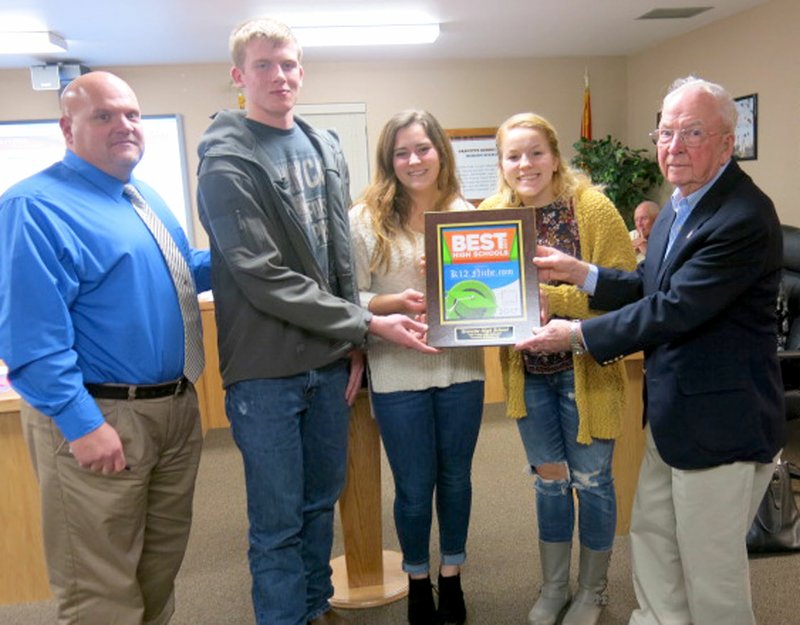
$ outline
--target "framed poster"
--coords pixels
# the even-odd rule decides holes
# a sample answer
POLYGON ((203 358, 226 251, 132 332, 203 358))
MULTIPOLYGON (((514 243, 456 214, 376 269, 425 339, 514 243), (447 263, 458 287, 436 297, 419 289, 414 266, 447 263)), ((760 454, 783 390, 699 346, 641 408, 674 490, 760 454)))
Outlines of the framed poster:
POLYGON ((496 193, 498 185, 498 160, 495 140, 496 128, 473 128, 471 129, 449 129, 445 131, 450 138, 454 152, 457 172, 463 196, 476 206, 484 199, 496 193))
POLYGON ((538 272, 532 261, 535 250, 535 214, 532 207, 478 211, 430 212, 425 214, 426 282, 428 344, 438 347, 457 347, 513 344, 530 335, 532 328, 539 326, 539 305, 538 272))
POLYGON ((747 160, 757 160, 757 132, 758 98, 757 94, 752 94, 733 99, 738 112, 738 118, 735 133, 735 139, 734 156, 738 161, 747 160))

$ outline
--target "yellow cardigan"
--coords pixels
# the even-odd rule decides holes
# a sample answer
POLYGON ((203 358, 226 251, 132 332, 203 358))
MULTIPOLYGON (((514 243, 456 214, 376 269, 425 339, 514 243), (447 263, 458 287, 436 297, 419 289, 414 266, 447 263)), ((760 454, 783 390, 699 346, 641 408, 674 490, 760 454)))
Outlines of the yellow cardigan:
MULTIPOLYGON (((624 363, 620 361, 602 367, 588 354, 573 357, 575 377, 575 396, 579 417, 577 442, 590 445, 592 438, 613 439, 619 435, 621 428, 621 417, 625 408, 625 378, 624 363)), ((578 192, 575 213, 578 229, 582 259, 593 264, 631 271, 636 265, 635 256, 625 224, 612 202, 596 189, 589 188, 578 192)), ((506 401, 506 409, 509 417, 520 418, 527 415, 524 397, 524 364, 520 353, 508 346, 499 350, 506 401)), ((550 315, 575 319, 589 318, 603 313, 589 308, 587 295, 572 285, 553 286, 542 284, 540 289, 548 301, 550 315)), ((478 209, 503 208, 500 194, 483 200, 478 209)))

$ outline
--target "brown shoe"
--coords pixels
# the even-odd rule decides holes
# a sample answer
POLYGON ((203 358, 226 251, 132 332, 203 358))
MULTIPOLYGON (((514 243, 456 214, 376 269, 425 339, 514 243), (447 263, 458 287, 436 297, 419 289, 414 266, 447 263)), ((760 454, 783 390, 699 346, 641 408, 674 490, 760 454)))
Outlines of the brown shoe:
POLYGON ((308 622, 308 625, 345 625, 349 622, 347 619, 334 609, 330 609, 316 618, 308 622))

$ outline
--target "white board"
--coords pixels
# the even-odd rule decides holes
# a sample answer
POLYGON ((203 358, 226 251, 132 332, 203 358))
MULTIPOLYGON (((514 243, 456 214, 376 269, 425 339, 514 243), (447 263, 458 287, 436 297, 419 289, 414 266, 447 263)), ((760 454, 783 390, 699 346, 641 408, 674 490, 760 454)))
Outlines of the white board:
MULTIPOLYGON (((181 117, 177 115, 143 116, 143 131, 145 139, 145 154, 135 170, 135 176, 152 186, 163 198, 176 217, 191 241, 193 240, 192 221, 190 217, 187 173, 181 117)), ((65 150, 64 140, 57 120, 35 120, 31 121, 0 121, 0 195, 15 183, 44 169, 63 158, 65 150)))

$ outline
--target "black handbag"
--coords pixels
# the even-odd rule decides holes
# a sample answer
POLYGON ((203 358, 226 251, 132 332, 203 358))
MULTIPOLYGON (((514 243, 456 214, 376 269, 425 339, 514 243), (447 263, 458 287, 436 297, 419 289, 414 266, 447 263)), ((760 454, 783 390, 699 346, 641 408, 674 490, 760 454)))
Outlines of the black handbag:
POLYGON ((800 477, 797 467, 781 460, 776 466, 773 476, 746 537, 747 548, 750 553, 776 552, 800 550, 800 514, 794 496, 792 485, 792 477, 800 477))

